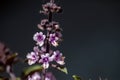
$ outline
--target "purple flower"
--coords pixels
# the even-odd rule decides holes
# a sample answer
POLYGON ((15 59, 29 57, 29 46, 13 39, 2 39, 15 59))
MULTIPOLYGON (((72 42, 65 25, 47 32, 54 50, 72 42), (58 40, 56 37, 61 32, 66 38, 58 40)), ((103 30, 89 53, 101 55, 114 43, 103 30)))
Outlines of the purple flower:
POLYGON ((38 55, 44 54, 46 51, 46 49, 43 45, 40 50, 39 47, 39 46, 36 46, 33 48, 34 52, 38 53, 38 55))
POLYGON ((48 13, 49 11, 54 12, 58 12, 58 13, 62 11, 60 10, 62 10, 60 6, 58 6, 52 2, 48 3, 47 3, 43 5, 43 8, 44 12, 48 13))
POLYGON ((50 72, 47 72, 45 76, 45 80, 56 80, 55 76, 50 72))
POLYGON ((49 66, 49 62, 53 60, 52 59, 49 54, 50 53, 45 53, 47 54, 41 54, 41 60, 40 58, 39 62, 42 63, 44 69, 47 69, 49 66))
POLYGON ((10 53, 9 47, 8 49, 4 44, 0 42, 0 62, 4 63, 5 65, 6 58, 8 55, 8 53, 10 53), (6 55, 6 53, 7 53, 7 54, 6 55))
POLYGON ((43 30, 47 27, 45 26, 49 24, 49 23, 48 19, 44 19, 40 21, 42 22, 39 24, 38 23, 38 28, 42 30, 43 30))
POLYGON ((48 77, 46 77, 45 80, 52 80, 48 77))
POLYGON ((46 36, 42 34, 44 33, 40 32, 39 33, 37 32, 33 37, 33 38, 37 43, 37 45, 41 46, 45 43, 44 42, 46 36))
POLYGON ((58 42, 59 38, 57 37, 55 33, 51 34, 50 33, 49 39, 50 43, 54 46, 56 46, 54 47, 58 46, 58 42))
POLYGON ((38 72, 37 72, 32 75, 28 76, 28 80, 41 80, 41 78, 38 72))
POLYGON ((58 23, 57 22, 53 22, 53 27, 55 30, 59 30, 60 32, 60 28, 58 23))
POLYGON ((63 65, 65 64, 64 59, 65 58, 61 55, 63 54, 58 51, 54 51, 52 56, 51 56, 58 64, 63 65))
POLYGON ((27 57, 28 61, 29 66, 30 65, 35 64, 38 60, 39 58, 38 53, 34 52, 30 52, 32 53, 28 53, 26 57, 27 57))
POLYGON ((38 52, 36 53, 40 52, 39 48, 40 47, 36 46, 33 48, 34 52, 38 52))

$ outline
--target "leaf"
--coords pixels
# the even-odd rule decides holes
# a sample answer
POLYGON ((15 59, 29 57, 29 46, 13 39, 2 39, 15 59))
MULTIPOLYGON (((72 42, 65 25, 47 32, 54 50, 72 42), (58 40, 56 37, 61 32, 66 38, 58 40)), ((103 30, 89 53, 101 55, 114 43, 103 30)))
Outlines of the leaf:
POLYGON ((67 68, 65 67, 62 68, 58 67, 57 68, 57 69, 65 73, 66 74, 68 74, 67 68))
POLYGON ((5 70, 6 69, 2 66, 0 66, 0 72, 4 72, 5 70))
POLYGON ((81 78, 79 76, 75 75, 71 76, 75 79, 73 80, 81 80, 81 78))
POLYGON ((16 78, 16 80, 21 80, 21 78, 16 78))
POLYGON ((10 79, 6 78, 0 77, 0 80, 8 80, 10 79))
POLYGON ((54 68, 55 68, 65 73, 66 74, 68 74, 67 68, 63 66, 54 64, 50 65, 54 68))
POLYGON ((7 58, 6 64, 12 64, 13 63, 15 59, 18 55, 19 54, 16 53, 12 54, 9 56, 7 58))
POLYGON ((22 75, 23 77, 27 77, 28 75, 38 71, 38 72, 41 71, 42 71, 43 67, 40 65, 32 65, 34 66, 30 66, 24 69, 22 75))

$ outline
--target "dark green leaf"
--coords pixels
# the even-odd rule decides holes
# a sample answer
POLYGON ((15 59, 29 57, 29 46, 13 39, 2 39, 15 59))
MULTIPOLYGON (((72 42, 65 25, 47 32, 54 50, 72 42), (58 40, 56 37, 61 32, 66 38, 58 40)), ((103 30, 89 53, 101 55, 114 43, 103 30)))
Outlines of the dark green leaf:
POLYGON ((66 74, 68 74, 67 68, 64 66, 53 64, 51 66, 65 73, 66 74))
POLYGON ((32 65, 34 66, 30 66, 24 69, 22 75, 23 77, 27 77, 28 75, 33 73, 36 72, 42 71, 43 67, 40 65, 32 65))
POLYGON ((14 54, 12 54, 9 56, 7 58, 6 64, 12 64, 17 56, 19 54, 16 53, 14 54))
POLYGON ((6 78, 0 77, 0 80, 8 80, 10 79, 6 78))
POLYGON ((16 78, 16 80, 21 80, 21 78, 16 78))
POLYGON ((57 69, 65 73, 66 74, 68 74, 67 68, 66 67, 62 68, 58 67, 57 69))
POLYGON ((0 66, 0 72, 4 72, 5 71, 5 67, 4 66, 0 66))
POLYGON ((79 76, 75 75, 72 76, 74 80, 81 80, 81 78, 79 76))

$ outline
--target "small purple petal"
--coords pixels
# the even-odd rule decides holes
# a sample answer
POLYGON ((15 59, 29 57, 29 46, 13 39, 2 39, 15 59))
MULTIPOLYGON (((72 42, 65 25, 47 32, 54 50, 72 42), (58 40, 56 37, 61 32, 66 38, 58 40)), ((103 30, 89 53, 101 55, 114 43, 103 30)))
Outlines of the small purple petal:
POLYGON ((58 46, 58 43, 57 42, 59 38, 57 37, 55 33, 54 34, 50 34, 49 40, 53 46, 58 46))
POLYGON ((45 53, 47 54, 41 54, 41 59, 39 60, 40 64, 41 62, 42 64, 45 70, 46 69, 49 67, 50 58, 49 53, 45 53))
POLYGON ((50 72, 48 72, 47 71, 45 80, 56 80, 55 76, 50 72))
POLYGON ((63 54, 58 51, 54 51, 52 56, 51 56, 58 64, 62 65, 66 64, 64 62, 64 60, 62 55, 63 54))
POLYGON ((39 33, 37 32, 33 37, 33 38, 37 43, 40 47, 41 46, 45 43, 44 42, 46 36, 42 34, 44 33, 40 32, 39 33))
POLYGON ((39 57, 37 54, 39 53, 33 52, 29 53, 28 53, 26 57, 27 57, 28 61, 29 66, 30 65, 34 64, 38 61, 39 57))
POLYGON ((38 72, 37 72, 32 75, 28 76, 28 80, 41 80, 41 78, 38 72))

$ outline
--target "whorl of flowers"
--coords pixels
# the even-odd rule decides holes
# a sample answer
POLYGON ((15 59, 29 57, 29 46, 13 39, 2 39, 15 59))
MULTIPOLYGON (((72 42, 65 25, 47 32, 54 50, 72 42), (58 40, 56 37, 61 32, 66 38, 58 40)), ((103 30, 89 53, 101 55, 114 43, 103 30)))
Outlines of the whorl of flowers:
MULTIPOLYGON (((54 0, 49 0, 51 1, 43 5, 42 6, 43 10, 39 12, 42 13, 48 16, 48 19, 43 19, 39 25, 38 23, 38 28, 42 31, 38 32, 37 32, 33 35, 33 39, 36 43, 35 47, 32 49, 34 50, 29 53, 28 53, 26 57, 27 57, 28 63, 30 65, 37 64, 35 63, 42 65, 44 74, 46 75, 48 73, 46 72, 49 67, 54 67, 54 68, 58 66, 64 66, 65 62, 64 61, 65 58, 62 53, 58 50, 52 50, 51 47, 54 46, 52 47, 56 47, 58 46, 60 41, 62 41, 62 37, 61 30, 60 26, 58 22, 52 20, 53 14, 54 13, 60 13, 62 11, 61 7, 56 5, 54 2, 54 0), (52 64, 54 63, 56 62, 56 64, 52 64), (47 33, 44 33, 45 32, 47 33)), ((37 73, 31 74, 33 75, 28 76, 28 80, 51 80, 53 79, 48 79, 49 77, 47 79, 45 75, 43 79, 42 79, 39 74, 39 73, 35 72, 37 73)))

